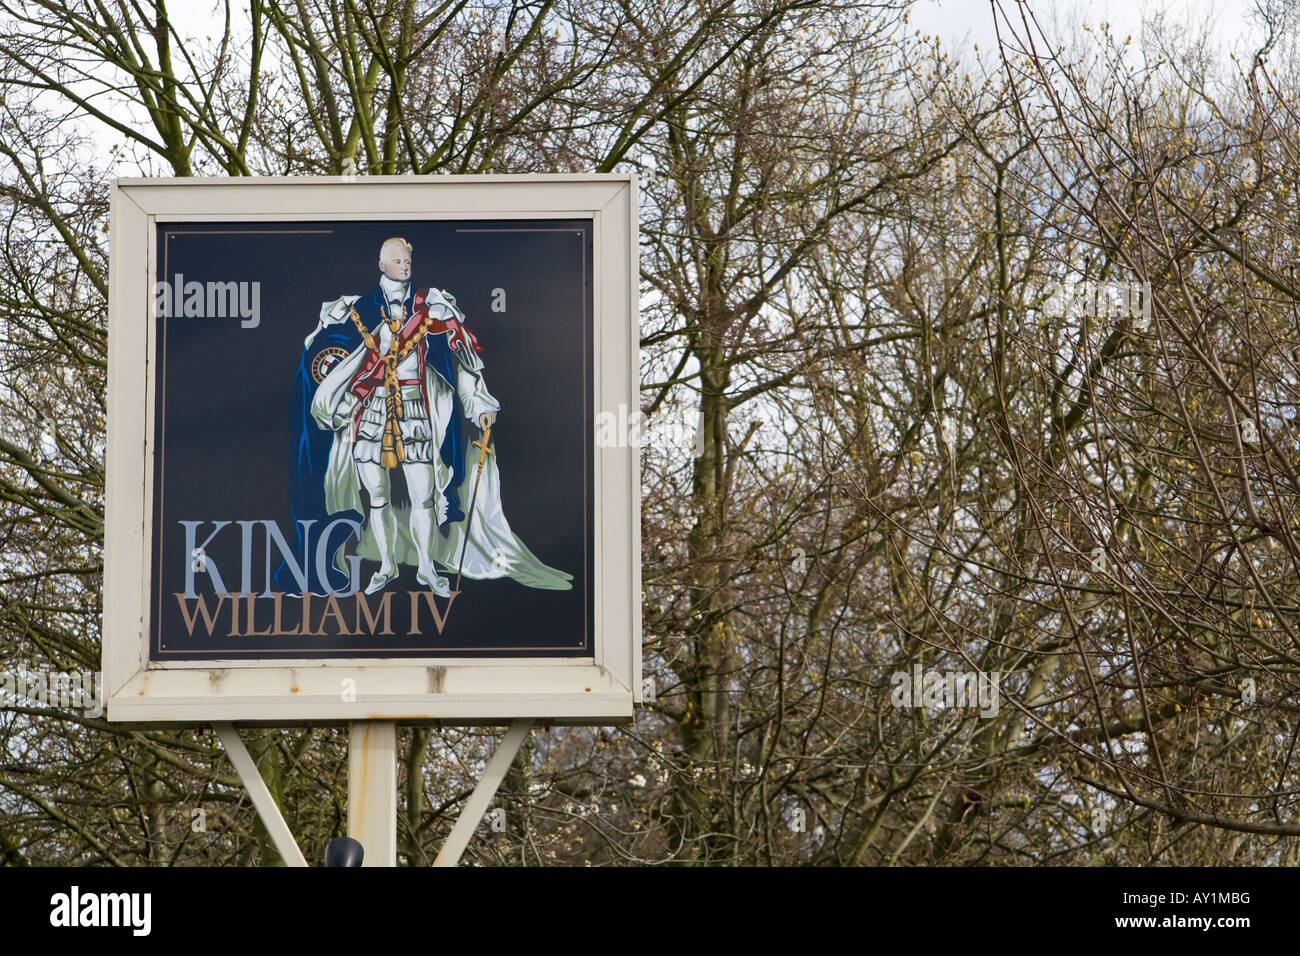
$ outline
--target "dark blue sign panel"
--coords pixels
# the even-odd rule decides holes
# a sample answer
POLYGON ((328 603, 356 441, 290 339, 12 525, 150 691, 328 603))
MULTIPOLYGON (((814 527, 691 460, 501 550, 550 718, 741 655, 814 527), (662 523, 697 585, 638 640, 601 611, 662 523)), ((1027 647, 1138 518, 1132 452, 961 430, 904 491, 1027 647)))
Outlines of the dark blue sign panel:
POLYGON ((157 226, 151 631, 151 659, 591 656, 593 651, 592 238, 590 220, 455 221, 170 223, 157 226))

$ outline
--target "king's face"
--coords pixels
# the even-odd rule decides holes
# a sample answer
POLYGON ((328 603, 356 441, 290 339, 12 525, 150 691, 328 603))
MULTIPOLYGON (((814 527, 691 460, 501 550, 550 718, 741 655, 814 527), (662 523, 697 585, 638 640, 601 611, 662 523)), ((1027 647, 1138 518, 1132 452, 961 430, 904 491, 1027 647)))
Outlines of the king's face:
POLYGON ((382 249, 379 264, 381 270, 385 276, 394 281, 409 281, 412 263, 411 254, 397 244, 389 244, 382 249))

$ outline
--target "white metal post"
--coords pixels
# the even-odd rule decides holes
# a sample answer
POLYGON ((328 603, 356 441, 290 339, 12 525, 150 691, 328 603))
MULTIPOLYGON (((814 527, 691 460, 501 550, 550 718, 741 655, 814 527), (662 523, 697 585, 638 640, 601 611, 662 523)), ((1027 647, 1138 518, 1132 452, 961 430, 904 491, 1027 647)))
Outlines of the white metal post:
POLYGON ((355 721, 349 724, 348 829, 348 835, 361 843, 364 851, 363 867, 396 866, 397 786, 397 760, 396 723, 392 721, 355 721))

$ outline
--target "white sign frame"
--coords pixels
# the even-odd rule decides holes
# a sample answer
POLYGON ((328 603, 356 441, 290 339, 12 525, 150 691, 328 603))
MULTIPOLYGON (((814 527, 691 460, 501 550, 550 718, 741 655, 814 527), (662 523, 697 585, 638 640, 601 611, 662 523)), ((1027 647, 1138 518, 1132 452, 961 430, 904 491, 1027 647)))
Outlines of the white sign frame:
POLYGON ((636 447, 602 447, 594 442, 594 658, 527 658, 260 659, 149 662, 149 622, 154 357, 150 349, 157 222, 314 220, 591 219, 593 231, 593 407, 596 422, 606 412, 639 407, 638 186, 635 175, 616 174, 502 176, 117 179, 112 185, 103 651, 107 720, 141 725, 216 722, 294 724, 373 720, 474 724, 532 718, 553 724, 627 723, 641 698, 640 463, 636 447))

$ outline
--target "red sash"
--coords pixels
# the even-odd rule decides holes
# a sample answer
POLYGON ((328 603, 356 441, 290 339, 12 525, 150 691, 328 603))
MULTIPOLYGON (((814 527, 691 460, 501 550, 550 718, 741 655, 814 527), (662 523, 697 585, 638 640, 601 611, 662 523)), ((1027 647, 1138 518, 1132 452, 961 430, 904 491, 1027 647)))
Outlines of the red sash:
MULTIPOLYGON (((374 351, 369 351, 348 388, 359 400, 353 416, 353 440, 355 444, 359 428, 360 417, 367 401, 376 389, 384 384, 384 366, 382 357, 374 351)), ((450 348, 456 352, 462 344, 476 352, 483 350, 475 335, 453 315, 450 319, 430 321, 423 334, 453 333, 449 341, 450 348)), ((402 348, 415 336, 427 317, 426 292, 422 290, 415 294, 413 314, 397 333, 402 348)), ((399 385, 419 384, 426 411, 429 407, 424 385, 425 350, 422 340, 414 348, 419 360, 419 377, 415 380, 400 380, 399 385)))

